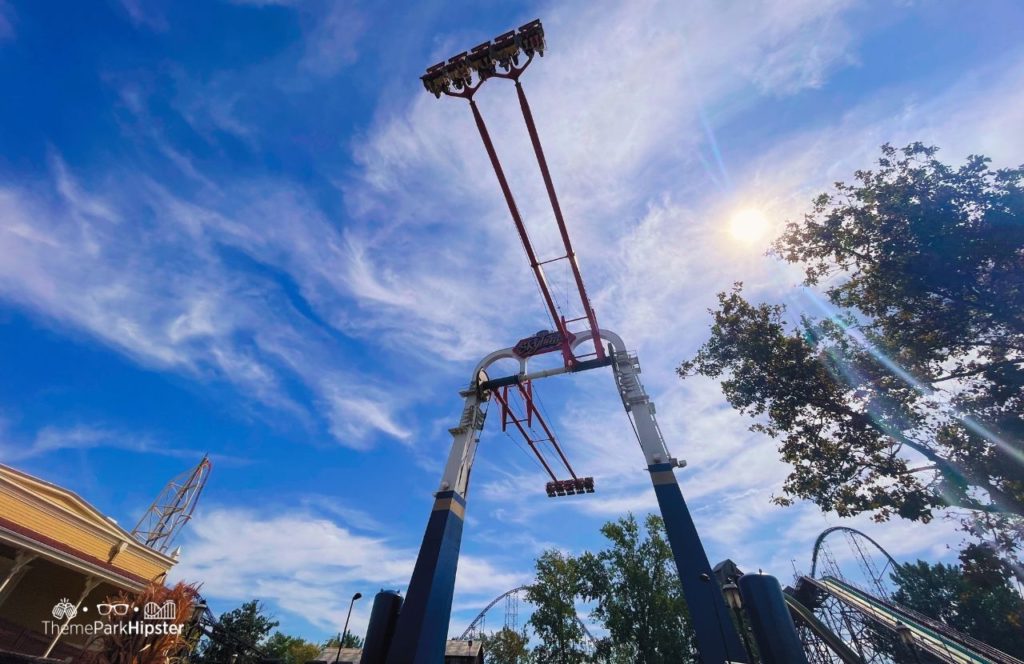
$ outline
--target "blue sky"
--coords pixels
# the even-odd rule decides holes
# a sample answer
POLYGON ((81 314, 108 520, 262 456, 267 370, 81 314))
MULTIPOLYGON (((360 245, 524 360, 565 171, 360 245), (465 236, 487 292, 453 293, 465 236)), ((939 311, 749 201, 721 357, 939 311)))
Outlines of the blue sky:
MULTIPOLYGON (((782 510, 768 503, 786 475, 771 441, 749 432, 710 381, 679 381, 672 370, 701 344, 715 292, 743 279, 754 296, 805 308, 796 273, 762 256, 767 240, 740 242, 727 233, 728 220, 740 208, 761 209, 775 228, 806 210, 813 195, 871 163, 881 143, 934 142, 950 162, 980 151, 1002 166, 1019 163, 1024 153, 1024 7, 1014 0, 903 2, 836 0, 508 3, 377 3, 305 0, 0 2, 0 460, 73 489, 130 529, 168 479, 210 452, 215 466, 197 517, 183 535, 178 577, 200 582, 217 612, 259 596, 290 632, 319 640, 338 630, 351 594, 406 585, 461 403, 457 395, 479 357, 546 326, 543 308, 467 108, 424 93, 417 77, 426 66, 538 16, 546 23, 549 51, 524 80, 598 317, 639 352, 669 448, 691 464, 679 476, 713 562, 725 557, 787 577, 793 560, 806 570, 816 532, 841 522, 805 504, 782 510)), ((609 375, 595 372, 538 385, 547 410, 578 469, 597 478, 597 494, 549 501, 535 464, 491 422, 484 434, 471 491, 453 620, 456 633, 496 594, 530 579, 531 558, 548 546, 575 552, 601 544, 597 529, 608 518, 653 509, 655 499, 609 375)), ((557 239, 511 88, 495 85, 478 97, 541 255, 554 255, 557 239)), ((865 518, 843 522, 863 526, 898 557, 941 557, 960 540, 953 523, 874 525, 865 518)), ((352 620, 361 632, 371 604, 364 600, 352 620)), ((566 279, 553 274, 556 291, 565 295, 566 279)))

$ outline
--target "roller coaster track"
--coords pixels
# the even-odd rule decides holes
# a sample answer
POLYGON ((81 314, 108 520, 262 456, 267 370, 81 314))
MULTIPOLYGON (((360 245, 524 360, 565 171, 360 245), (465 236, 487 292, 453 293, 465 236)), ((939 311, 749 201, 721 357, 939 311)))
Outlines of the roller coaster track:
POLYGON ((894 632, 903 624, 910 630, 916 647, 943 662, 958 664, 1024 664, 1018 659, 955 630, 942 623, 907 608, 874 596, 845 582, 830 576, 818 579, 805 576, 800 578, 797 593, 806 596, 809 588, 834 598, 854 609, 877 625, 894 632))
MULTIPOLYGON (((505 598, 518 592, 528 590, 530 586, 524 585, 509 590, 498 596, 481 610, 459 638, 461 640, 468 640, 484 619, 488 611, 505 598)), ((590 644, 595 644, 596 640, 589 631, 586 625, 577 614, 575 618, 585 637, 590 644)))
POLYGON ((817 573, 818 559, 823 545, 828 536, 835 532, 841 532, 848 533, 863 538, 870 543, 886 558, 888 563, 892 568, 896 568, 898 564, 892 556, 875 540, 861 531, 849 527, 841 526, 826 528, 819 535, 814 544, 812 558, 811 577, 817 577, 817 573))

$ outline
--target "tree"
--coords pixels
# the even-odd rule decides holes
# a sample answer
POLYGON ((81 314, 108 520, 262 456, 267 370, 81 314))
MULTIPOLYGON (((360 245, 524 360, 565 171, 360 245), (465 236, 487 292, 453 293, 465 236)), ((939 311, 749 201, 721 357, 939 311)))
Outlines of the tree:
POLYGON ((575 601, 581 590, 580 568, 575 559, 556 550, 547 550, 536 561, 536 582, 526 590, 526 599, 534 605, 534 611, 528 622, 541 643, 535 650, 538 660, 552 664, 578 664, 586 660, 582 646, 584 634, 576 616, 575 601))
POLYGON ((527 664, 530 660, 528 648, 528 638, 525 630, 518 632, 508 627, 504 628, 484 638, 486 664, 527 664))
POLYGON ((1024 599, 1010 584, 1010 572, 990 548, 983 546, 971 546, 961 552, 961 565, 931 564, 920 560, 915 564, 898 565, 893 571, 892 577, 897 586, 893 598, 897 603, 939 620, 956 629, 1016 657, 1024 657, 1024 641, 1019 637, 1024 631, 1024 599))
MULTIPOLYGON (((362 648, 364 643, 363 638, 350 632, 345 633, 341 642, 341 647, 346 648, 362 648)), ((338 637, 331 637, 324 645, 325 648, 337 648, 339 643, 338 637)))
POLYGON ((721 379, 722 391, 734 408, 759 419, 752 428, 779 440, 783 459, 793 465, 778 504, 802 497, 845 517, 867 511, 880 521, 895 515, 928 522, 938 508, 960 510, 966 531, 992 540, 1004 557, 1012 557, 1024 538, 1024 183, 1024 167, 991 171, 985 158, 974 155, 956 170, 935 159, 936 149, 915 143, 899 151, 885 144, 877 171, 856 171, 856 184, 836 183, 834 193, 820 195, 802 221, 789 223, 771 251, 783 260, 804 266, 804 284, 823 317, 804 316, 794 325, 786 325, 784 305, 749 303, 742 295, 741 284, 720 296, 709 340, 677 370, 683 378, 695 374, 721 379), (822 287, 825 299, 810 290, 822 287))
POLYGON ((103 619, 111 625, 127 628, 98 631, 87 649, 90 664, 164 664, 169 658, 179 656, 187 652, 189 645, 185 633, 185 624, 189 621, 198 593, 196 586, 181 582, 169 587, 152 581, 139 593, 121 592, 105 601, 112 604, 125 603, 139 607, 153 601, 162 606, 169 600, 175 608, 175 617, 161 621, 166 624, 181 626, 183 634, 168 633, 146 634, 139 628, 150 621, 142 614, 132 611, 120 617, 112 612, 103 619))
POLYGON ((660 516, 648 515, 645 521, 646 534, 642 533, 636 519, 631 515, 605 524, 600 530, 612 546, 596 554, 585 552, 579 559, 582 581, 582 597, 598 602, 593 615, 602 621, 610 636, 609 652, 618 649, 629 654, 631 662, 638 664, 657 664, 693 661, 694 645, 685 602, 682 596, 671 549, 665 538, 664 524, 660 516))
POLYGON ((321 649, 316 643, 309 642, 299 637, 288 636, 277 630, 264 644, 264 650, 270 658, 279 660, 287 664, 302 664, 317 659, 321 649))
POLYGON ((218 623, 213 629, 212 636, 202 642, 195 660, 203 664, 257 664, 260 658, 261 645, 278 623, 263 614, 263 609, 258 600, 252 600, 239 607, 220 616, 218 623), (237 655, 237 659, 231 659, 237 655))

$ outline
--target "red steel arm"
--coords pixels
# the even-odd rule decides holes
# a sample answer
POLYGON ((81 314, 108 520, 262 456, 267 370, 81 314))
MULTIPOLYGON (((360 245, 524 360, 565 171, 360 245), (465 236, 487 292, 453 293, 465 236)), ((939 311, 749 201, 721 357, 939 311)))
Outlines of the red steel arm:
POLYGON ((557 197, 541 143, 525 93, 517 75, 515 79, 515 85, 523 115, 554 214, 557 222, 566 253, 565 257, 569 260, 585 314, 592 332, 597 357, 602 359, 606 356, 600 340, 599 329, 595 314, 590 303, 557 197))

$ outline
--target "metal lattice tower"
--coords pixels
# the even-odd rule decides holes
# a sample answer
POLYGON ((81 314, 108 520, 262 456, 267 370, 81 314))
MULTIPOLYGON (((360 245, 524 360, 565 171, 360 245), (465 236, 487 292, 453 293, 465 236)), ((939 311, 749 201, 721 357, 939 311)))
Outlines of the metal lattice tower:
POLYGON ((518 632, 518 606, 519 598, 518 591, 514 591, 506 596, 505 601, 505 614, 504 627, 514 632, 518 632))
POLYGON ((797 633, 804 647, 804 652, 807 657, 809 664, 835 664, 836 660, 836 655, 804 622, 796 622, 797 633))
POLYGON ((208 477, 213 464, 205 454, 197 466, 171 479, 131 532, 134 537, 145 545, 162 553, 166 553, 179 532, 191 518, 208 477))
POLYGON ((824 597, 821 606, 815 611, 820 619, 838 636, 853 649, 865 664, 887 664, 893 661, 888 648, 878 646, 885 644, 881 634, 875 625, 862 614, 830 595, 824 597))

